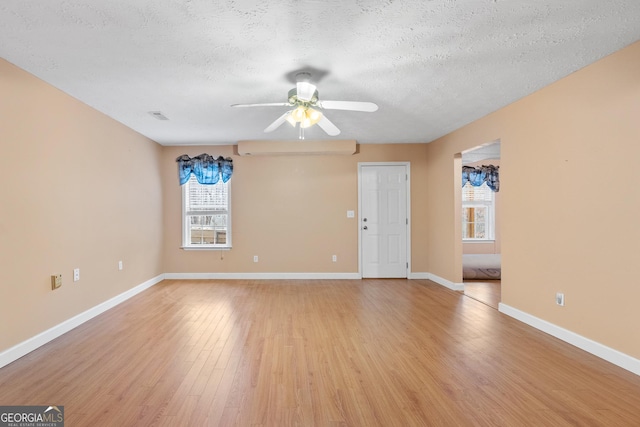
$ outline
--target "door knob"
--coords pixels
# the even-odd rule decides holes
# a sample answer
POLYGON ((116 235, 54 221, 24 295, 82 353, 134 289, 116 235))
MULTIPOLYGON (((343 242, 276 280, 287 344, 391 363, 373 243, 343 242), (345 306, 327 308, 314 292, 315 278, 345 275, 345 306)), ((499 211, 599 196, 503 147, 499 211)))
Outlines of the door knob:
POLYGON ((362 228, 365 230, 368 230, 368 227, 366 225, 362 228))

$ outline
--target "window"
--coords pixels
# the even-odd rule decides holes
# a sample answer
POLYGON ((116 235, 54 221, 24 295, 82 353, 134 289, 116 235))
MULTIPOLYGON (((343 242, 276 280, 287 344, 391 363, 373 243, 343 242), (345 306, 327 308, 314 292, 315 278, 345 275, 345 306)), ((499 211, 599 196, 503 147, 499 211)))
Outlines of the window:
POLYGON ((468 183, 462 188, 462 236, 464 240, 494 240, 495 206, 495 198, 492 191, 485 182, 480 187, 475 187, 468 183))
POLYGON ((221 179, 217 184, 211 185, 199 184, 195 176, 191 175, 187 183, 182 186, 183 196, 183 248, 203 248, 212 249, 219 248, 223 249, 231 247, 230 185, 230 181, 223 183, 221 179))

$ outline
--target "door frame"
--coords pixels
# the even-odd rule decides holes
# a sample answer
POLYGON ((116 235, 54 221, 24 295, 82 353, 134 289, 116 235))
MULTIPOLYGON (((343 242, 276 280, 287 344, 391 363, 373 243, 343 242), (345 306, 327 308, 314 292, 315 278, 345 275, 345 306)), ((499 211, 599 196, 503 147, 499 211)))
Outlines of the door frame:
POLYGON ((404 166, 407 178, 406 181, 406 210, 408 222, 406 229, 406 235, 407 279, 411 278, 412 267, 411 260, 411 225, 412 221, 411 216, 411 179, 410 162, 358 162, 358 213, 357 217, 358 223, 358 273, 361 280, 363 277, 363 258, 362 254, 363 250, 362 239, 362 168, 369 166, 404 166))

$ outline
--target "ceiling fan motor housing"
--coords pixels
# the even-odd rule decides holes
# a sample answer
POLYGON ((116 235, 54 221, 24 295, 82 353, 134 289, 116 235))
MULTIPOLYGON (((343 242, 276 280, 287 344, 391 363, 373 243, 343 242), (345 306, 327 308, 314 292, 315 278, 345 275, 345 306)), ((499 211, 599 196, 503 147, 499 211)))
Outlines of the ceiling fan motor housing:
POLYGON ((319 98, 317 89, 314 91, 312 96, 310 100, 306 101, 299 98, 298 99, 297 88, 292 88, 288 93, 288 102, 292 105, 300 105, 315 106, 319 98))

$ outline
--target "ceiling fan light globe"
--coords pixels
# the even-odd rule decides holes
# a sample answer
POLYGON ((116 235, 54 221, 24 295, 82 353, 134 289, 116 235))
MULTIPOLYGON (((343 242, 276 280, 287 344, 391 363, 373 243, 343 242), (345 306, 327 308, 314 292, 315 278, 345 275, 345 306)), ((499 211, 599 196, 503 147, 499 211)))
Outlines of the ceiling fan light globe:
POLYGON ((322 113, 319 111, 312 108, 308 108, 307 111, 307 117, 312 123, 313 124, 317 123, 322 117, 322 113))
POLYGON ((306 110, 307 109, 302 106, 298 106, 297 108, 292 111, 291 116, 296 122, 302 122, 306 117, 306 110))
POLYGON ((285 118, 285 119, 291 126, 295 127, 297 122, 296 121, 292 116, 291 112, 290 115, 289 113, 285 118))

